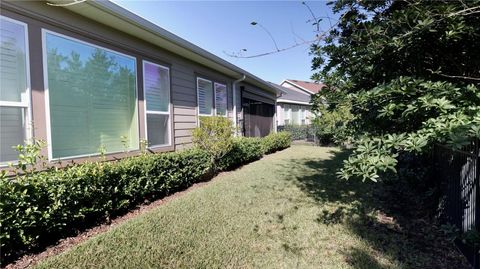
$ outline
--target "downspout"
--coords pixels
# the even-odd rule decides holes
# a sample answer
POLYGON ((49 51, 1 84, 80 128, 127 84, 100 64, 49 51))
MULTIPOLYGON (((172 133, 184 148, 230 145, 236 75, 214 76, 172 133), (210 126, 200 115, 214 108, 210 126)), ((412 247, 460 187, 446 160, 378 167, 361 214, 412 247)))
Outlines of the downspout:
POLYGON ((246 75, 244 74, 242 74, 242 78, 236 80, 232 83, 233 101, 233 112, 234 130, 234 136, 237 136, 238 131, 237 124, 238 126, 237 117, 237 110, 236 91, 236 84, 246 79, 246 75))

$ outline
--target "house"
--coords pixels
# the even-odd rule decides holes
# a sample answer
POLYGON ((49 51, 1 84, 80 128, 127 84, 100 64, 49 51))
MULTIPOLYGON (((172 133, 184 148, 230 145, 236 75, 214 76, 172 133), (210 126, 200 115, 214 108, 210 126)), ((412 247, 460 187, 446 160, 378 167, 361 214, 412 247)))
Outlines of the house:
POLYGON ((325 85, 321 83, 308 81, 295 80, 289 79, 285 79, 287 80, 282 81, 281 86, 309 94, 313 95, 314 94, 318 93, 325 85))
POLYGON ((275 104, 277 89, 263 80, 138 16, 108 1, 78 1, 78 3, 61 1, 2 1, 0 7, 1 83, 0 106, 0 164, 17 160, 17 154, 12 147, 32 138, 46 140, 48 147, 42 151, 49 161, 66 160, 81 161, 104 152, 108 159, 137 154, 145 140, 150 151, 158 152, 178 150, 192 145, 192 130, 198 126, 200 116, 220 115, 231 119, 239 135, 252 136, 265 136, 275 128, 275 104))
POLYGON ((280 127, 287 125, 309 125, 314 116, 314 115, 311 111, 311 99, 312 95, 319 92, 324 85, 320 83, 288 79, 283 81, 280 85, 271 83, 280 91, 280 93, 277 98, 277 104, 276 108, 277 116, 277 126, 280 127))

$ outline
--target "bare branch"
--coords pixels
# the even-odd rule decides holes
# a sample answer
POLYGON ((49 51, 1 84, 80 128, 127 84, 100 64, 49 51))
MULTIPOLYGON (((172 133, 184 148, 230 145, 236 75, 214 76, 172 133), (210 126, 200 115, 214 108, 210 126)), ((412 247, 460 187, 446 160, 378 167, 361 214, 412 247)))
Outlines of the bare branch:
POLYGON ((288 47, 283 48, 279 49, 277 47, 277 50, 263 53, 253 55, 245 56, 244 56, 240 53, 229 53, 224 51, 225 54, 230 57, 237 58, 242 58, 246 59, 251 58, 255 58, 269 55, 284 51, 308 44, 310 44, 316 41, 317 40, 310 40, 301 43, 297 43, 288 47))
MULTIPOLYGON (((315 39, 311 40, 307 40, 303 42, 299 43, 297 43, 293 45, 279 49, 278 50, 278 47, 276 51, 271 51, 253 55, 245 56, 240 52, 238 53, 229 53, 224 51, 225 54, 230 57, 237 58, 242 58, 246 59, 251 58, 255 58, 269 55, 288 50, 301 46, 311 44, 318 42, 323 39, 323 37, 327 35, 330 30, 328 31, 322 32, 321 34, 317 34, 315 39)), ((335 27, 334 25, 332 28, 335 27)))
POLYGON ((310 7, 306 2, 302 2, 303 5, 306 6, 312 17, 312 18, 314 21, 313 25, 317 26, 316 27, 316 31, 318 32, 320 31, 319 20, 314 13, 310 7))
POLYGON ((251 25, 255 26, 257 25, 263 29, 269 36, 273 42, 277 50, 278 52, 279 50, 278 46, 276 42, 276 41, 273 36, 267 28, 266 28, 261 24, 257 22, 252 22, 251 25))
POLYGON ((427 71, 432 72, 430 73, 435 74, 444 77, 450 78, 454 78, 468 80, 476 81, 480 81, 480 78, 476 77, 463 76, 455 75, 449 75, 441 73, 437 71, 434 71, 430 69, 427 69, 427 71))
POLYGON ((452 13, 448 14, 447 18, 448 17, 456 16, 459 15, 461 16, 466 15, 464 16, 469 15, 477 13, 480 13, 480 6, 473 6, 475 7, 468 8, 452 13))
MULTIPOLYGON (((295 37, 299 39, 303 42, 305 42, 305 39, 298 35, 295 31, 293 27, 292 21, 291 23, 290 21, 291 31, 294 36, 295 37)), ((295 40, 297 39, 294 40, 296 44, 299 43, 295 40)))

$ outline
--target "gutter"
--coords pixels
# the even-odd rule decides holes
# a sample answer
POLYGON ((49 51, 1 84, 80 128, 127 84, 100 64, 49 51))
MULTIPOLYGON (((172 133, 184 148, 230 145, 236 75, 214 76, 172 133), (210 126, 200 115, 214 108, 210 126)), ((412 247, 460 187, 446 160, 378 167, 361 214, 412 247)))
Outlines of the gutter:
POLYGON ((244 74, 242 74, 242 78, 236 80, 232 83, 233 101, 233 110, 234 132, 234 136, 237 136, 238 131, 237 124, 238 126, 237 117, 237 111, 236 92, 236 84, 246 79, 246 75, 244 74))
POLYGON ((312 104, 308 102, 300 101, 289 100, 285 99, 279 99, 281 98, 277 99, 277 103, 287 103, 294 104, 309 105, 311 106, 312 104))

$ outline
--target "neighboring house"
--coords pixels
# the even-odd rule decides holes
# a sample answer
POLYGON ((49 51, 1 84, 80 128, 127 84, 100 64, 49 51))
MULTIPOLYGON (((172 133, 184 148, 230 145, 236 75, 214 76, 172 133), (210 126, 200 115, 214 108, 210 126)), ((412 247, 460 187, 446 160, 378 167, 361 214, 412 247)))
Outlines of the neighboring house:
POLYGON ((277 97, 276 115, 277 113, 277 126, 292 125, 306 125, 310 124, 314 116, 314 115, 311 111, 311 99, 312 95, 319 92, 324 85, 319 83, 295 80, 285 80, 279 85, 271 83, 281 92, 277 97))
POLYGON ((298 91, 275 84, 270 83, 280 91, 280 93, 277 97, 276 114, 277 115, 276 120, 277 126, 294 125, 306 125, 310 124, 311 116, 312 118, 311 109, 311 105, 310 103, 311 95, 304 92, 298 91))
POLYGON ((199 125, 199 116, 221 115, 230 118, 241 134, 248 136, 264 136, 274 130, 277 89, 261 79, 128 11, 108 1, 87 1, 71 5, 55 6, 48 3, 66 4, 64 1, 2 1, 0 8, 1 89, 0 100, 0 164, 16 160, 17 154, 11 147, 33 138, 46 140, 49 147, 42 152, 52 161, 68 159, 80 161, 105 151, 108 159, 137 154, 144 139, 152 152, 171 151, 191 146, 192 130, 199 125))
POLYGON ((289 79, 285 79, 280 85, 284 87, 303 92, 307 93, 312 95, 318 93, 325 85, 321 83, 314 82, 308 81, 295 80, 289 79))

